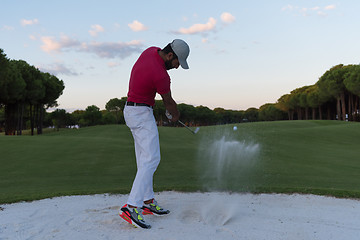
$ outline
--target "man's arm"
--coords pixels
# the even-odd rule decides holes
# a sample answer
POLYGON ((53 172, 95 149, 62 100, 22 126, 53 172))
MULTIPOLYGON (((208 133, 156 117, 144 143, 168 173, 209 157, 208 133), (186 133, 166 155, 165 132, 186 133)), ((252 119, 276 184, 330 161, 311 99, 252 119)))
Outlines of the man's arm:
POLYGON ((178 121, 180 116, 180 114, 177 108, 177 104, 176 103, 172 97, 171 94, 171 89, 168 93, 164 94, 161 95, 166 109, 172 116, 172 117, 171 121, 174 122, 178 121))

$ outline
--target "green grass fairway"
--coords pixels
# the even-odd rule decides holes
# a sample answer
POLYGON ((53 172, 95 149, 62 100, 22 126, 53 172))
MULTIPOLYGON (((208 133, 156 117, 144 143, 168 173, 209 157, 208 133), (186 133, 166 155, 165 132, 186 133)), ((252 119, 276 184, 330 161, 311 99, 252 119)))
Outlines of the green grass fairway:
MULTIPOLYGON (((245 192, 309 193, 347 197, 360 197, 360 124, 351 122, 327 121, 280 121, 237 124, 238 131, 233 131, 233 125, 202 127, 197 135, 193 135, 184 128, 175 128, 163 127, 159 128, 162 159, 154 179, 155 191, 172 190, 185 191, 212 190, 245 192), (226 141, 247 146, 258 145, 258 150, 254 156, 245 156, 231 155, 232 150, 218 153, 215 142, 224 137, 226 141), (220 164, 217 159, 223 155, 227 161, 220 164)), ((63 195, 105 193, 129 193, 136 169, 132 135, 125 125, 109 125, 85 128, 77 130, 63 130, 38 136, 0 136, 0 203, 31 200, 63 195)))

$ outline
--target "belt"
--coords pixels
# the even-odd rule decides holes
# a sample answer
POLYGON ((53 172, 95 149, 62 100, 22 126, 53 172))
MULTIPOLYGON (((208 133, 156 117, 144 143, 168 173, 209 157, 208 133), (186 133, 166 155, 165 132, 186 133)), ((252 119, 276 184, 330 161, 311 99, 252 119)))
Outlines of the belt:
POLYGON ((138 103, 127 101, 126 104, 128 106, 144 106, 148 107, 153 108, 153 107, 147 104, 143 103, 138 103))

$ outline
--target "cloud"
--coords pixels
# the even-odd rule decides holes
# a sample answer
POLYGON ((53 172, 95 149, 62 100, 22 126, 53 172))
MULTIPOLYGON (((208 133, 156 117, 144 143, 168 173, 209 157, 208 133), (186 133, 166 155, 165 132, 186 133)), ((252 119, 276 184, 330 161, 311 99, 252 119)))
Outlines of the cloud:
POLYGON ((91 28, 92 29, 88 31, 91 36, 96 37, 100 32, 104 32, 105 31, 103 27, 101 25, 97 24, 96 25, 92 25, 91 28))
POLYGON ((74 76, 78 76, 79 74, 72 70, 66 67, 64 64, 60 63, 53 63, 55 64, 50 64, 52 65, 37 67, 43 72, 47 72, 56 76, 61 75, 74 76))
POLYGON ((59 51, 57 50, 61 49, 61 44, 55 40, 53 39, 55 38, 51 37, 43 36, 45 37, 41 37, 41 42, 42 40, 43 44, 41 47, 42 50, 46 52, 59 51))
POLYGON ((214 18, 210 17, 207 23, 203 24, 195 24, 188 28, 180 28, 177 32, 177 33, 184 34, 195 34, 207 32, 212 31, 214 30, 216 26, 216 22, 217 22, 214 18))
POLYGON ((63 50, 63 49, 80 46, 82 44, 78 41, 70 38, 66 36, 61 36, 60 41, 58 41, 52 37, 45 36, 40 38, 43 43, 42 47, 41 45, 42 50, 49 53, 52 52, 59 52, 63 50))
POLYGON ((135 19, 132 23, 128 24, 129 28, 133 31, 136 32, 140 31, 144 31, 148 29, 145 25, 140 22, 136 20, 135 19))
POLYGON ((110 68, 114 68, 121 65, 120 63, 114 62, 108 62, 107 64, 110 68))
POLYGON ((46 37, 40 37, 43 44, 41 47, 42 50, 48 53, 56 52, 56 53, 68 51, 72 51, 90 53, 94 54, 102 58, 119 58, 123 59, 129 56, 133 53, 138 53, 142 51, 143 45, 141 41, 135 40, 128 42, 95 42, 97 41, 89 42, 81 42, 77 40, 70 38, 66 36, 61 36, 59 41, 53 37, 44 36, 46 37))
POLYGON ((225 23, 229 24, 235 21, 235 17, 231 14, 227 12, 225 12, 221 14, 221 20, 225 23))
POLYGON ((322 11, 318 11, 317 14, 319 16, 325 17, 328 15, 326 13, 322 11))
POLYGON ((288 11, 286 10, 292 11, 294 8, 294 6, 290 5, 286 5, 288 6, 284 6, 281 10, 284 11, 288 11))
POLYGON ((37 24, 39 23, 38 19, 29 20, 25 19, 22 19, 21 21, 21 25, 24 26, 37 24))
POLYGON ((334 5, 329 5, 325 7, 325 10, 332 10, 336 8, 336 6, 334 5))
POLYGON ((14 27, 6 25, 5 24, 2 28, 2 30, 11 31, 15 30, 14 29, 14 27))
POLYGON ((138 53, 142 51, 142 45, 140 41, 136 41, 126 42, 99 42, 83 43, 79 51, 93 53, 102 58, 119 58, 123 59, 129 56, 133 53, 138 53))
POLYGON ((284 11, 293 12, 297 14, 299 14, 303 16, 310 16, 314 14, 315 14, 322 17, 327 16, 326 10, 327 11, 332 10, 336 8, 336 6, 334 5, 330 5, 323 7, 316 6, 314 7, 302 7, 290 5, 287 5, 280 10, 284 11))

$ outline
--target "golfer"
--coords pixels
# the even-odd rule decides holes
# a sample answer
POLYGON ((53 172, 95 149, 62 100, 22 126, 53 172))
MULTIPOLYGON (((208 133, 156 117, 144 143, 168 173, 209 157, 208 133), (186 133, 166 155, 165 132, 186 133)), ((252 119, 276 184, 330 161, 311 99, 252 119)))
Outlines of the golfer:
POLYGON ((153 107, 155 103, 155 97, 156 93, 160 94, 164 103, 166 109, 172 116, 171 121, 175 122, 178 121, 180 115, 176 103, 172 97, 170 87, 170 77, 167 71, 180 66, 184 69, 188 69, 187 57, 188 57, 190 50, 188 45, 184 40, 176 39, 163 48, 151 47, 145 50, 140 56, 132 68, 129 84, 128 98, 124 110, 124 117, 127 125, 130 129, 134 139, 137 171, 127 203, 121 209, 120 216, 129 223, 137 227, 148 228, 152 227, 144 220, 143 215, 151 214, 158 215, 164 215, 171 212, 160 207, 154 198, 153 185, 153 176, 160 162, 160 150, 158 130, 153 113, 153 107))

